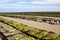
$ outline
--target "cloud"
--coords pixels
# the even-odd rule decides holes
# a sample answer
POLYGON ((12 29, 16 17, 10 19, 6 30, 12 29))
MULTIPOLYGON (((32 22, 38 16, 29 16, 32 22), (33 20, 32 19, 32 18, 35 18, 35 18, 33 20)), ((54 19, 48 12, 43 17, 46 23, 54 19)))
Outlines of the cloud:
POLYGON ((12 2, 15 3, 13 2, 21 4, 25 3, 29 4, 27 3, 36 4, 60 4, 60 0, 0 0, 0 4, 2 1, 2 3, 6 2, 6 3, 10 2, 10 3, 12 2))
POLYGON ((21 9, 19 8, 23 9, 27 8, 25 9, 49 9, 53 8, 54 9, 58 9, 59 8, 60 10, 60 7, 56 6, 39 6, 33 5, 35 6, 29 5, 28 7, 28 5, 16 4, 0 4, 0 8, 4 8, 9 9, 11 8, 14 9, 12 8, 17 9, 21 9))
POLYGON ((39 1, 37 0, 30 3, 35 4, 60 4, 60 0, 49 0, 39 1))
POLYGON ((30 4, 28 3, 33 4, 60 4, 60 0, 35 0, 28 2, 29 1, 18 2, 16 3, 21 4, 25 3, 30 4))
POLYGON ((36 11, 34 12, 39 11, 60 11, 60 8, 59 7, 55 7, 53 6, 54 7, 50 6, 51 7, 47 6, 39 6, 41 7, 35 6, 36 7, 32 6, 30 7, 24 6, 26 7, 18 7, 10 8, 12 7, 7 8, 9 7, 4 8, 0 8, 3 10, 0 11, 7 12, 14 12, 12 11, 16 12, 20 11, 18 12, 23 12, 26 11, 24 12, 32 11, 36 11))
POLYGON ((0 4, 0 8, 15 8, 24 7, 26 5, 18 4, 0 4))
POLYGON ((39 8, 41 6, 31 6, 19 4, 0 4, 0 8, 9 8, 7 9, 12 8, 23 8, 21 9, 26 8, 39 8))
POLYGON ((7 12, 8 10, 11 11, 11 10, 16 11, 22 11, 20 10, 25 11, 46 11, 44 10, 49 11, 60 11, 60 5, 59 8, 57 5, 56 7, 57 3, 59 6, 60 4, 60 0, 29 0, 31 1, 27 0, 21 0, 23 1, 19 0, 0 0, 0 10, 5 11, 5 8, 7 12), (39 5, 36 5, 37 4, 39 5), (46 5, 47 4, 49 5, 46 5), (52 4, 53 4, 53 5, 52 6, 52 4), (42 5, 43 5, 43 6, 42 7, 42 5), (54 5, 54 4, 55 4, 55 5, 54 5))
POLYGON ((52 2, 60 2, 60 0, 47 0, 45 1, 52 2))
POLYGON ((18 4, 23 3, 30 3, 28 2, 17 2, 18 4))
POLYGON ((3 2, 10 1, 12 0, 0 0, 0 2, 3 2))

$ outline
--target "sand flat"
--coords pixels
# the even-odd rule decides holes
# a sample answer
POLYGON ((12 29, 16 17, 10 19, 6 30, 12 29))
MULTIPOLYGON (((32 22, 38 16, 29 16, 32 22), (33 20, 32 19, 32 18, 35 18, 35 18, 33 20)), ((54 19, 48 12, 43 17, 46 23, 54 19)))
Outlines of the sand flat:
POLYGON ((0 18, 5 18, 3 19, 11 20, 16 22, 21 23, 25 25, 29 25, 28 26, 40 29, 50 31, 60 34, 60 25, 52 25, 47 23, 43 23, 34 21, 27 20, 15 18, 6 17, 0 16, 0 18))

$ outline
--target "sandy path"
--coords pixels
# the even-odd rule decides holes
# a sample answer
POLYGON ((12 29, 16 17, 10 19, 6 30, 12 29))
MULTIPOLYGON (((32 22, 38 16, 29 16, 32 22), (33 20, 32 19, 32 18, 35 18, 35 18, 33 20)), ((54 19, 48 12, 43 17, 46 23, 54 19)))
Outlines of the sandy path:
POLYGON ((24 24, 25 25, 29 25, 27 26, 33 27, 44 30, 50 31, 60 34, 60 25, 53 25, 45 23, 38 22, 27 20, 15 18, 5 17, 0 16, 0 18, 2 18, 14 21, 20 23, 24 24))

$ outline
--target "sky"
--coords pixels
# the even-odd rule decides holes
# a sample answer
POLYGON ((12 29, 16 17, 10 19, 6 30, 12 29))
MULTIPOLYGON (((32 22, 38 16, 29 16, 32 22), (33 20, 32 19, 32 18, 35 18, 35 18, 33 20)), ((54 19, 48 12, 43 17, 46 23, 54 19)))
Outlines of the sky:
POLYGON ((0 0, 0 12, 45 12, 50 11, 55 12, 53 11, 57 12, 56 11, 60 12, 60 0, 0 0))

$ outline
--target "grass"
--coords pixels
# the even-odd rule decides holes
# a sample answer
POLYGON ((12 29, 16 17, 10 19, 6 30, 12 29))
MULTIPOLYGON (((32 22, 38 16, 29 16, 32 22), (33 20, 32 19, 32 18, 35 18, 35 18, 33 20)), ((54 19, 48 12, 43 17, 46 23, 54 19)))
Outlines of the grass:
POLYGON ((56 39, 56 40, 60 40, 60 34, 56 39))
POLYGON ((8 16, 9 14, 11 18, 12 17, 13 17, 15 16, 11 16, 11 15, 25 15, 36 16, 44 16, 55 17, 60 17, 60 12, 8 12, 10 13, 7 12, 5 13, 0 13, 0 15, 4 16, 8 16))
POLYGON ((20 40, 19 36, 17 35, 15 35, 14 38, 14 40, 20 40))
POLYGON ((43 38, 46 39, 50 39, 54 40, 60 35, 56 34, 49 33, 43 38))

